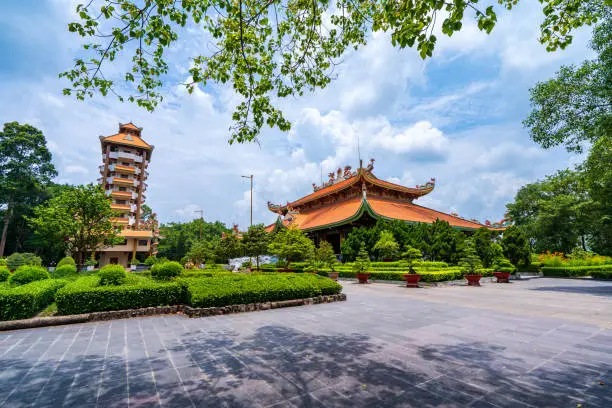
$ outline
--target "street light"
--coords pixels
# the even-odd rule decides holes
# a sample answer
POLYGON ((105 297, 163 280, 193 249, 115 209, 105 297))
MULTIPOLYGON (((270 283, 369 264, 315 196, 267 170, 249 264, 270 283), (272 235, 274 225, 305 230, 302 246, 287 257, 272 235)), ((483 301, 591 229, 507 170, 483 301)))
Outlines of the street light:
POLYGON ((250 179, 250 224, 252 227, 253 221, 253 174, 247 176, 243 175, 241 177, 250 179))

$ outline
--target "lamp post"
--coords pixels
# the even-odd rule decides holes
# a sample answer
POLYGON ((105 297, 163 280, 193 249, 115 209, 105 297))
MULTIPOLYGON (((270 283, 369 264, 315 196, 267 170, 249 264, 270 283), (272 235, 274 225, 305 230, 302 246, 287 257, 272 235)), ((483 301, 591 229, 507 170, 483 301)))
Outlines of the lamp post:
POLYGON ((243 175, 241 177, 250 179, 250 226, 252 226, 253 220, 253 174, 247 176, 243 175))

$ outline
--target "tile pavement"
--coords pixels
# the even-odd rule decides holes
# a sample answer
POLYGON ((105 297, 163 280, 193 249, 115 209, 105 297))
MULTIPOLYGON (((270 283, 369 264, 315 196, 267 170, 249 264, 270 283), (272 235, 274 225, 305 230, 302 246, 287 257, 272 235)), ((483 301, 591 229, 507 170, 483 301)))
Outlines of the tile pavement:
POLYGON ((351 282, 342 282, 349 301, 336 303, 198 319, 171 316, 130 319, 0 333, 0 407, 8 407, 374 407, 612 407, 612 283, 548 279, 534 279, 505 285, 489 284, 480 288, 458 287, 409 290, 393 284, 358 285, 351 282))

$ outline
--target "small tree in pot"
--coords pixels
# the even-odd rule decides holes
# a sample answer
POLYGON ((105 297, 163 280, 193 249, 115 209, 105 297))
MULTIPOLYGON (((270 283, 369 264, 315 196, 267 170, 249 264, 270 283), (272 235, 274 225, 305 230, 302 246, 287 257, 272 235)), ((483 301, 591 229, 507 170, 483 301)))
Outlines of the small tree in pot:
POLYGON ((516 269, 512 263, 507 259, 502 256, 494 259, 492 265, 494 269, 493 275, 497 278, 497 283, 509 283, 509 277, 516 269))
POLYGON ((479 271, 482 267, 482 263, 477 253, 473 243, 471 241, 467 241, 466 249, 464 250, 464 254, 459 263, 465 278, 467 279, 469 286, 480 286, 479 282, 482 276, 479 271))
POLYGON ((391 231, 381 231, 380 237, 373 248, 374 251, 378 251, 380 258, 384 261, 392 261, 397 255, 399 251, 399 245, 395 239, 391 231))
POLYGON ((368 271, 371 263, 367 252, 365 248, 365 244, 362 243, 356 259, 353 265, 353 271, 356 272, 356 276, 360 284, 364 284, 368 283, 368 279, 370 275, 368 271))
POLYGON ((422 254, 420 250, 414 247, 408 246, 406 251, 402 255, 406 261, 409 269, 408 274, 404 275, 403 276, 406 281, 406 287, 418 287, 418 283, 421 277, 420 275, 415 273, 414 267, 415 263, 422 258, 422 254))

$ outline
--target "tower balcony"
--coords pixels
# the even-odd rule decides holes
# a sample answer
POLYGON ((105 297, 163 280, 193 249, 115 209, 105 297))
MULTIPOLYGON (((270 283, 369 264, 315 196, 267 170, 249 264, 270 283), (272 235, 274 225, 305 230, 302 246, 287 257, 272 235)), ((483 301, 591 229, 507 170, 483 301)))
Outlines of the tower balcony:
POLYGON ((137 163, 141 163, 143 161, 143 157, 132 153, 122 152, 124 151, 121 151, 117 152, 111 152, 109 157, 112 158, 116 158, 133 161, 133 162, 137 163), (113 157, 113 153, 116 154, 116 157, 113 157))
POLYGON ((113 177, 111 183, 114 184, 125 186, 137 186, 137 180, 134 180, 126 178, 117 177, 113 177))
POLYGON ((109 220, 114 224, 119 225, 129 225, 129 218, 125 217, 114 217, 109 220))
POLYGON ((110 190, 106 190, 106 194, 111 196, 112 198, 124 200, 136 199, 139 196, 135 193, 130 191, 124 191, 112 190, 108 189, 110 190))
POLYGON ((108 167, 111 171, 115 171, 122 174, 137 174, 141 171, 137 168, 130 166, 121 165, 117 165, 114 164, 108 167))
POLYGON ((127 204, 113 204, 115 203, 111 204, 111 209, 118 212, 125 213, 133 212, 132 207, 131 205, 127 204))

